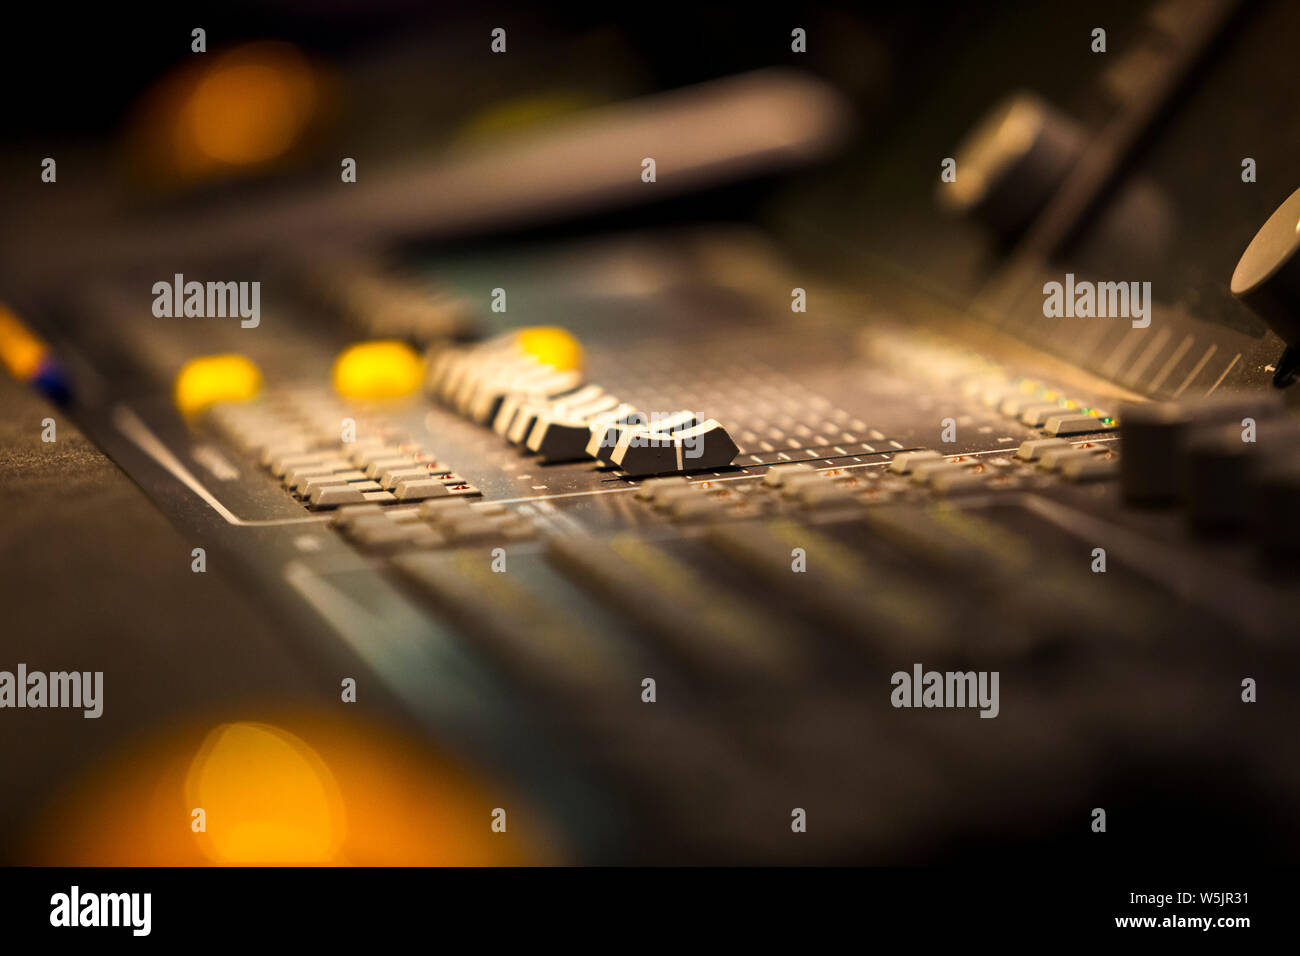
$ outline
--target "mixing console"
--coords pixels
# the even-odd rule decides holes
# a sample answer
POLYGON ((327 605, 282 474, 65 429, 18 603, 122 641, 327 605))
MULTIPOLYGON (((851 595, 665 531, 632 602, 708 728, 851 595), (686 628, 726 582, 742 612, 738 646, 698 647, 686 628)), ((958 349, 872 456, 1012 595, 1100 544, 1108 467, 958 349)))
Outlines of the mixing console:
MULTIPOLYGON (((203 190, 180 179, 149 202, 123 192, 102 231, 42 232, 7 246, 0 356, 129 476, 199 556, 314 670, 307 681, 343 710, 357 700, 500 789, 469 817, 517 807, 510 852, 566 862, 933 862, 998 857, 1091 861, 1247 854, 1292 860, 1300 846, 1298 567, 1300 560, 1300 283, 1300 127, 1248 102, 1300 103, 1300 76, 1276 48, 1300 27, 1295 5, 1192 1, 1105 10, 1114 54, 1089 53, 1093 11, 1040 11, 993 37, 972 21, 936 29, 924 14, 819 20, 807 60, 712 66, 681 90, 615 70, 604 87, 571 84, 553 107, 514 65, 465 66, 464 95, 513 89, 519 97, 407 148, 382 169, 344 134, 302 168, 291 153, 203 190), (885 89, 920 92, 890 107, 885 89)), ((461 862, 473 853, 401 836, 411 862, 461 862)), ((365 62, 339 80, 378 89, 365 62)), ((432 125, 419 105, 398 133, 432 125)))

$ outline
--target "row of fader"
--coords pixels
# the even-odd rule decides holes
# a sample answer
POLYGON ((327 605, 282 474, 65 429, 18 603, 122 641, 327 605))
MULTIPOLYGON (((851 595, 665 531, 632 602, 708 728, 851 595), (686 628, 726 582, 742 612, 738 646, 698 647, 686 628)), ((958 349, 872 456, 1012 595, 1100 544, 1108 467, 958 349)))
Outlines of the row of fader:
POLYGON ((476 423, 491 426, 505 441, 539 455, 545 463, 592 460, 636 476, 719 469, 731 465, 739 448, 716 419, 700 419, 692 412, 647 413, 617 399, 598 385, 583 383, 581 346, 563 329, 533 328, 509 333, 477 345, 444 349, 431 358, 427 388, 431 395, 476 423))
POLYGON ((240 449, 258 460, 283 486, 312 510, 325 510, 347 505, 410 503, 434 498, 478 496, 481 492, 444 463, 409 440, 404 433, 381 418, 367 417, 318 392, 288 392, 271 394, 260 401, 245 403, 217 403, 211 408, 210 425, 240 449), (353 441, 342 441, 339 424, 347 419, 355 422, 360 435, 353 441))

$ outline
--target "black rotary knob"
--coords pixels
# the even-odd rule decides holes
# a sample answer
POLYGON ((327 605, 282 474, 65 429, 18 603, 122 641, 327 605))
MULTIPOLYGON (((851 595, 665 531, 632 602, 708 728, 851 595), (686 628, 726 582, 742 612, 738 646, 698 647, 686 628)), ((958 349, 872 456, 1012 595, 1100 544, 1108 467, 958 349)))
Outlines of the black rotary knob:
POLYGON ((1296 190, 1280 205, 1258 231, 1239 260, 1231 280, 1230 291, 1264 319, 1288 346, 1278 364, 1273 384, 1282 387, 1294 381, 1300 368, 1300 190, 1296 190))
POLYGON ((941 185, 937 193, 940 204, 961 215, 967 215, 991 228, 1004 242, 1016 238, 1047 203, 1083 150, 1085 139, 1084 130, 1078 123, 1033 93, 1019 91, 1006 98, 978 123, 956 150, 956 180, 941 185))

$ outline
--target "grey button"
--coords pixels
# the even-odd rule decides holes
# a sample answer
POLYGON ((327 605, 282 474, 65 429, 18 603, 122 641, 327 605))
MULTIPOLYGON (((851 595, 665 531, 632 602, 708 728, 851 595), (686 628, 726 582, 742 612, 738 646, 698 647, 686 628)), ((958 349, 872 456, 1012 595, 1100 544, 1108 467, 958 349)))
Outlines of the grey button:
POLYGON ((471 514, 472 510, 467 502, 461 497, 427 499, 420 505, 419 514, 423 519, 436 525, 450 517, 463 514, 471 514))
POLYGON ((442 546, 445 542, 445 537, 423 523, 397 523, 384 518, 364 522, 353 530, 352 539, 369 550, 396 550, 410 548, 429 548, 442 546))
POLYGON ((318 510, 353 504, 361 504, 366 502, 363 491, 354 486, 344 484, 331 486, 322 486, 315 489, 309 501, 309 507, 313 510, 318 510))
POLYGON ((661 509, 670 509, 677 501, 704 496, 697 484, 688 483, 680 485, 657 488, 651 500, 654 506, 661 509))
POLYGON ((296 466, 288 469, 281 480, 285 486, 292 489, 305 479, 340 472, 351 470, 351 464, 341 459, 335 458, 326 461, 296 466))
POLYGON ((378 480, 384 472, 390 469, 413 466, 419 463, 413 457, 409 456, 392 457, 375 459, 365 466, 364 472, 367 477, 378 480))
POLYGON ((955 471, 947 471, 935 475, 931 478, 930 485, 935 492, 942 494, 956 494, 987 489, 989 477, 987 473, 978 472, 968 468, 955 471))
POLYGON ((337 449, 324 450, 326 451, 281 453, 274 456, 269 463, 269 468, 272 475, 278 478, 283 477, 290 468, 325 462, 337 457, 337 449))
POLYGON ((926 461, 918 463, 912 468, 911 479, 915 484, 929 484, 938 476, 946 474, 951 475, 965 472, 972 466, 974 462, 956 462, 945 460, 938 461, 926 461))
POLYGON ((780 488, 790 479, 797 476, 815 474, 816 469, 810 463, 789 463, 771 466, 762 479, 762 484, 769 487, 780 488))
POLYGON ((941 453, 933 450, 920 450, 911 452, 906 452, 895 455, 890 465, 890 471, 900 474, 909 474, 917 463, 939 460, 943 457, 941 453))
POLYGON ((1017 457, 1025 461, 1036 461, 1044 453, 1049 450, 1069 447, 1070 443, 1062 438, 1041 438, 1027 440, 1021 443, 1017 452, 1017 457))
POLYGON ((1120 461, 1116 458, 1108 458, 1104 456, 1093 456, 1085 458, 1073 458, 1063 462, 1060 469, 1064 478, 1072 482, 1082 483, 1097 480, 1104 480, 1118 477, 1120 469, 1120 461))
POLYGON ((387 490, 392 490, 400 480, 432 477, 435 473, 436 466, 424 465, 411 465, 407 467, 388 468, 378 478, 380 486, 387 490))
POLYGON ((1119 426, 1112 420, 1109 424, 1103 421, 1101 416, 1096 417, 1084 414, 1070 412, 1061 414, 1048 418, 1043 426, 1048 433, 1054 435, 1071 435, 1113 431, 1119 426))
POLYGON ((373 461, 384 458, 401 457, 405 454, 398 446, 389 444, 372 445, 358 445, 348 449, 347 456, 355 466, 363 469, 373 461))
POLYGON ((1042 454, 1038 460, 1039 467, 1049 471, 1059 470, 1066 462, 1084 459, 1104 453, 1105 449, 1097 445, 1092 445, 1085 447, 1072 446, 1065 448, 1051 449, 1042 454))
POLYGON ((1040 427, 1051 418, 1060 416, 1066 413, 1060 403, 1052 402, 1035 404, 1023 407, 1019 415, 1019 419, 1023 424, 1033 427, 1040 427))
MULTIPOLYGON (((365 482, 369 484, 362 473, 356 470, 308 477, 300 481, 294 488, 294 493, 301 497, 309 497, 316 488, 325 486, 356 482, 365 482)), ((375 483, 374 490, 378 490, 379 486, 375 483)))
POLYGON ((448 486, 436 479, 424 478, 422 479, 408 479, 399 481, 393 490, 394 496, 401 502, 419 501, 431 498, 449 496, 448 486))
POLYGON ((801 505, 808 508, 826 508, 856 503, 856 489, 847 485, 827 479, 822 478, 815 481, 801 482, 796 498, 801 505))
POLYGON ((714 495, 699 493, 681 497, 671 502, 669 511, 674 519, 687 520, 718 513, 724 511, 728 505, 728 501, 724 498, 714 495))
POLYGON ((354 524, 375 517, 383 517, 384 509, 376 504, 360 504, 341 507, 332 520, 332 526, 343 529, 347 529, 354 524))
POLYGON ((653 500, 660 490, 666 488, 681 487, 687 485, 687 479, 682 476, 668 476, 657 478, 651 478, 644 481, 639 485, 635 493, 636 497, 643 500, 653 500))

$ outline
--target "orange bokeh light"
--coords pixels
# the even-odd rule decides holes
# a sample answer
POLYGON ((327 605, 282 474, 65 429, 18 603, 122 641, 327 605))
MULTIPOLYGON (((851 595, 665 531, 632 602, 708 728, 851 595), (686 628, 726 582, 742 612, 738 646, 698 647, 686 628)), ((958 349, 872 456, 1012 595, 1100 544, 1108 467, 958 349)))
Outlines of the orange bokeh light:
POLYGON ((544 818, 521 799, 434 751, 420 738, 375 722, 317 713, 296 713, 265 721, 194 725, 114 754, 49 805, 34 830, 21 863, 98 866, 311 864, 330 865, 523 865, 561 862, 564 854, 544 818), (507 832, 493 832, 492 813, 498 806, 507 809, 507 832), (203 809, 203 830, 197 830, 195 809, 203 809))

